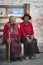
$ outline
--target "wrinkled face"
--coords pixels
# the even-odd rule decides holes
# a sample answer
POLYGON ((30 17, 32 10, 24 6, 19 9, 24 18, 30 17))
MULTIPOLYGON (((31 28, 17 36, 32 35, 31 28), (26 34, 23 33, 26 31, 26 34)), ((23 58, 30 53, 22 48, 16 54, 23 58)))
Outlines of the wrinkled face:
POLYGON ((16 22, 16 20, 14 16, 13 15, 10 19, 10 23, 13 24, 17 23, 16 22))
POLYGON ((25 16, 24 19, 25 22, 29 22, 29 17, 27 16, 25 16))

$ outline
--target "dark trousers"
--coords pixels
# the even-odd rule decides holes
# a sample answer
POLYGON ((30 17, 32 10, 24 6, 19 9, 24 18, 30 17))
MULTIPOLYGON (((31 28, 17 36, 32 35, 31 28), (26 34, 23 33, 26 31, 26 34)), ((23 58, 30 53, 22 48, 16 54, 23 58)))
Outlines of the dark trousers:
POLYGON ((34 45, 31 45, 33 44, 27 41, 25 41, 24 44, 24 55, 26 56, 30 55, 29 56, 34 54, 35 53, 34 49, 34 45))
POLYGON ((24 45, 24 56, 34 55, 32 54, 37 53, 39 53, 39 50, 37 44, 37 40, 35 39, 32 40, 32 42, 28 42, 26 39, 22 38, 21 37, 21 41, 24 45))

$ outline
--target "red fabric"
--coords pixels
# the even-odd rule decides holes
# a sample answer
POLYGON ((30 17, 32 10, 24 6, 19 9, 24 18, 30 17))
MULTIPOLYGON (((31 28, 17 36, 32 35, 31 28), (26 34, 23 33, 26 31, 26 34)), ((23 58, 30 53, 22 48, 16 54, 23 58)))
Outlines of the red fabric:
POLYGON ((15 40, 12 40, 10 44, 12 45, 10 45, 11 49, 10 47, 11 51, 11 53, 16 54, 20 54, 21 52, 21 44, 16 42, 15 40))
POLYGON ((6 41, 7 41, 7 40, 9 36, 8 35, 9 30, 10 32, 10 38, 11 42, 10 45, 11 43, 10 48, 11 46, 10 50, 11 48, 11 53, 16 54, 20 54, 21 50, 21 46, 20 42, 16 42, 19 41, 21 36, 20 31, 20 29, 19 29, 17 24, 10 25, 12 24, 8 23, 6 25, 5 23, 4 30, 4 37, 6 41))
POLYGON ((33 27, 31 22, 28 23, 28 26, 25 26, 23 21, 20 25, 21 34, 25 39, 26 37, 26 35, 33 35, 34 37, 34 34, 33 27))
POLYGON ((8 31, 8 23, 6 23, 4 27, 4 32, 3 36, 4 34, 4 38, 7 42, 8 37, 8 33, 7 35, 8 31))
MULTIPOLYGON (((4 29, 4 38, 7 42, 8 37, 9 25, 10 23, 9 22, 5 24, 4 29)), ((18 31, 18 39, 20 39, 21 35, 20 30, 17 25, 18 31)), ((15 31, 15 33, 16 33, 16 32, 15 31)))

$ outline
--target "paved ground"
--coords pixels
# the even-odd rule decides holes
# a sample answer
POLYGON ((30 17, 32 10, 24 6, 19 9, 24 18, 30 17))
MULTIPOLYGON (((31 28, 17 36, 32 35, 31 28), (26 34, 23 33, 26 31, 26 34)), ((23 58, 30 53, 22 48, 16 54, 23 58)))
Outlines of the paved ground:
POLYGON ((9 61, 5 60, 0 61, 0 65, 43 65, 43 54, 40 54, 36 56, 36 59, 30 60, 29 58, 29 60, 17 61, 13 61, 9 63, 7 62, 9 61))

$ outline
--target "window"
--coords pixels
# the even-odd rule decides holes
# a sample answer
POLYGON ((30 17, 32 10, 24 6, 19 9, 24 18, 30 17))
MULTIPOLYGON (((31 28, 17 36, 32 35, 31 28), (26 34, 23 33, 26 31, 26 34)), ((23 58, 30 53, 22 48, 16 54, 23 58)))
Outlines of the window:
POLYGON ((13 15, 14 16, 23 16, 24 14, 24 8, 8 8, 7 11, 8 17, 13 15))

